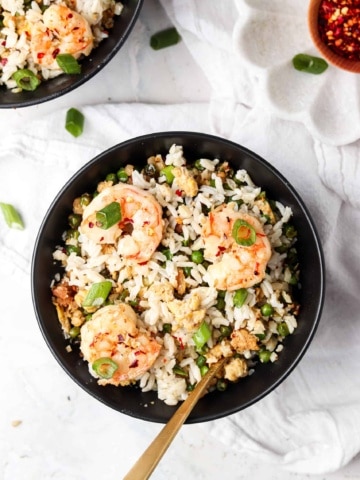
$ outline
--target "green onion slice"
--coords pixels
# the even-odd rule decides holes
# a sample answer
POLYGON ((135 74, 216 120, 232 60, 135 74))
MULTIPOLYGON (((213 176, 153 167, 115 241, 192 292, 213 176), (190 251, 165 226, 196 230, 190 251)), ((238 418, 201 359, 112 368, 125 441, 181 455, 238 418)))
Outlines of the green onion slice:
POLYGON ((150 45, 154 50, 158 50, 164 48, 177 44, 181 39, 181 37, 175 27, 172 27, 167 29, 160 31, 152 35, 150 39, 150 45))
POLYGON ((75 137, 77 137, 81 135, 83 131, 85 117, 84 116, 81 112, 74 108, 72 108, 67 111, 66 118, 65 127, 67 131, 75 137))
POLYGON ((18 87, 24 90, 29 91, 34 91, 39 86, 40 82, 38 78, 31 70, 27 69, 20 69, 13 73, 12 77, 15 81, 18 87))
POLYGON ((84 307, 99 306, 103 304, 107 298, 111 290, 112 286, 112 282, 108 280, 97 283, 95 283, 92 285, 85 298, 82 305, 84 307))
POLYGON ((204 320, 198 329, 193 335, 192 338, 197 348, 200 349, 205 345, 210 338, 211 336, 211 330, 208 324, 207 324, 204 320))
POLYGON ((234 294, 233 301, 234 307, 241 308, 245 302, 248 295, 248 292, 246 288, 243 288, 236 290, 234 294))
POLYGON ((173 370, 174 374, 183 377, 188 377, 188 373, 181 367, 179 366, 181 365, 176 364, 173 368, 173 370))
POLYGON ((174 167, 173 165, 169 165, 160 170, 160 175, 164 175, 167 183, 171 185, 175 177, 174 176, 172 172, 174 167))
POLYGON ((112 377, 119 367, 118 368, 118 364, 108 357, 101 357, 93 362, 92 367, 93 370, 102 378, 108 379, 112 378, 112 377))
POLYGON ((295 69, 301 71, 314 74, 320 74, 324 72, 328 67, 328 63, 322 58, 300 53, 294 56, 292 60, 293 65, 295 69))
POLYGON ((56 57, 56 61, 61 69, 67 74, 77 74, 81 73, 81 67, 77 60, 70 54, 58 54, 56 57))
POLYGON ((238 244, 242 246, 250 246, 254 244, 256 240, 256 232, 254 228, 247 222, 241 219, 237 219, 234 223, 232 231, 232 235, 236 242, 238 244))
POLYGON ((24 229, 24 224, 22 219, 20 215, 13 205, 5 203, 0 203, 0 206, 3 213, 4 218, 8 226, 15 229, 22 230, 24 229))
POLYGON ((118 223, 122 219, 122 215, 120 205, 118 202, 112 202, 96 213, 96 218, 97 226, 103 229, 107 229, 118 223))

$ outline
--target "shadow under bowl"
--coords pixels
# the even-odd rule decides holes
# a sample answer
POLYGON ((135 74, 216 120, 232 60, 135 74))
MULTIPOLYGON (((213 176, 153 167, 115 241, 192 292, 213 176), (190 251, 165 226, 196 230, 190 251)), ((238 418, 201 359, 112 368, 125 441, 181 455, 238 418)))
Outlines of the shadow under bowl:
POLYGON ((184 155, 190 162, 200 158, 217 158, 231 163, 235 168, 246 169, 255 183, 267 192, 268 196, 290 206, 293 211, 293 223, 298 232, 298 253, 301 265, 301 286, 298 297, 301 306, 297 328, 294 333, 286 338, 278 361, 270 364, 258 364, 253 374, 232 385, 224 392, 213 392, 201 398, 185 423, 197 423, 216 419, 235 413, 257 402, 277 387, 297 365, 307 349, 315 333, 321 315, 325 288, 323 255, 317 232, 310 215, 302 200, 287 180, 268 162, 242 146, 224 139, 202 133, 184 132, 164 132, 142 136, 126 141, 102 153, 85 165, 72 177, 58 194, 49 208, 38 233, 33 253, 31 279, 33 303, 40 328, 50 350, 67 374, 88 393, 108 406, 122 413, 144 420, 166 424, 176 409, 157 399, 156 392, 142 392, 138 387, 127 387, 99 386, 88 370, 87 363, 81 359, 77 350, 66 352, 67 342, 64 337, 51 298, 50 284, 61 268, 53 262, 52 253, 61 240, 62 233, 68 229, 67 218, 72 209, 72 201, 86 191, 94 191, 99 181, 109 173, 128 163, 134 164, 135 159, 143 166, 149 156, 159 153, 165 155, 173 144, 183 145, 184 155))

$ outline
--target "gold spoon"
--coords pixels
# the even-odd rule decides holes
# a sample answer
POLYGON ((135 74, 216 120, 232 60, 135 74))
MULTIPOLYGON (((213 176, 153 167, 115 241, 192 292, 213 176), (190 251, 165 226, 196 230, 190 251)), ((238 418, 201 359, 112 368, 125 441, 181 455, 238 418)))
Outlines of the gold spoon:
POLYGON ((122 480, 147 480, 150 476, 166 451, 182 425, 184 423, 199 399, 206 389, 210 382, 223 366, 225 359, 221 359, 211 367, 187 398, 176 411, 168 422, 163 428, 125 476, 122 480))

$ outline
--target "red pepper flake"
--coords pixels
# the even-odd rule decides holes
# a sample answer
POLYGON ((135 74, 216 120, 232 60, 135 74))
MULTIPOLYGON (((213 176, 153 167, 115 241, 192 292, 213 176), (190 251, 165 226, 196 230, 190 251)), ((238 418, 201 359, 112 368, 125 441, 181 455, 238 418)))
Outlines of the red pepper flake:
POLYGON ((255 274, 256 276, 259 275, 259 264, 257 261, 255 264, 254 276, 255 274))
POLYGON ((226 249, 225 247, 221 246, 220 247, 219 245, 218 250, 216 254, 216 257, 220 256, 226 249))
POLYGON ((177 196, 181 197, 182 195, 182 191, 179 189, 178 188, 175 192, 177 196))
POLYGON ((53 51, 52 56, 54 59, 55 59, 60 52, 60 50, 61 49, 57 48, 53 51))
POLYGON ((44 52, 40 52, 37 54, 37 58, 40 59, 42 59, 45 55, 45 53, 44 52))
POLYGON ((7 58, 2 58, 1 61, 1 65, 5 66, 7 64, 8 60, 7 58))
POLYGON ((179 346, 179 347, 182 351, 185 347, 183 343, 183 341, 181 337, 179 337, 173 336, 174 339, 178 342, 179 346))
POLYGON ((93 228, 94 227, 94 223, 93 222, 89 222, 88 226, 89 228, 93 228))
POLYGON ((118 342, 120 343, 124 343, 125 339, 123 335, 121 334, 119 334, 118 337, 118 342))
POLYGON ((137 367, 139 363, 138 359, 135 359, 129 366, 129 368, 135 368, 137 367))
POLYGON ((319 7, 318 23, 320 36, 322 40, 332 51, 341 56, 351 60, 360 60, 360 0, 323 0, 319 7))
POLYGON ((104 240, 104 239, 103 235, 100 239, 100 242, 104 240))
POLYGON ((68 19, 73 18, 73 14, 71 13, 70 12, 67 16, 68 19))

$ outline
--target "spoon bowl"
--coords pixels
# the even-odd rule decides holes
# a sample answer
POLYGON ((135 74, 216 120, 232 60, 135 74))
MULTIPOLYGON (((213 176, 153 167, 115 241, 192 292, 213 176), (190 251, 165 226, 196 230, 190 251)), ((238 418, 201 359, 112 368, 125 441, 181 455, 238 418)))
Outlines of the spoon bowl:
POLYGON ((321 5, 324 0, 310 0, 308 10, 308 26, 310 35, 315 46, 322 56, 325 59, 334 66, 352 73, 360 73, 360 60, 351 59, 338 54, 333 50, 329 46, 321 37, 319 30, 319 14, 321 5))

